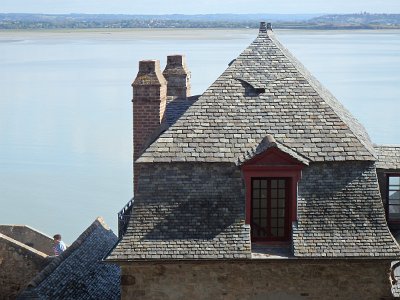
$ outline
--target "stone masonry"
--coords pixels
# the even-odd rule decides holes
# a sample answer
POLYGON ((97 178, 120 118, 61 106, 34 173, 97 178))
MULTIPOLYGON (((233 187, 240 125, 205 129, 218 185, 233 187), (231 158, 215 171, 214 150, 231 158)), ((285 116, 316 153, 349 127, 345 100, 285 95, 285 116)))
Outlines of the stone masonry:
POLYGON ((123 266, 121 282, 122 299, 147 299, 158 300, 201 299, 244 300, 248 299, 261 300, 325 300, 336 299, 347 300, 361 299, 365 300, 392 299, 388 277, 390 261, 386 260, 306 260, 277 259, 273 260, 232 261, 204 262, 182 262, 168 263, 164 262, 150 263, 135 263, 123 266))
POLYGON ((1 233, 7 236, 24 244, 44 253, 48 255, 54 255, 53 248, 53 238, 45 234, 40 232, 35 229, 25 225, 0 225, 0 233, 1 233))
POLYGON ((47 263, 47 255, 7 236, 0 233, 0 299, 15 299, 20 290, 26 286, 31 278, 38 274, 47 263))

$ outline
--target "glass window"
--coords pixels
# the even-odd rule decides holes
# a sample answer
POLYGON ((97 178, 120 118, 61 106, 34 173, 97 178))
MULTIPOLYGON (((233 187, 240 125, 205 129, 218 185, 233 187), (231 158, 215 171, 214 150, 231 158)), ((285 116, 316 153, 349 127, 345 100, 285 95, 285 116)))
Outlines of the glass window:
POLYGON ((252 196, 251 233, 253 241, 266 241, 273 240, 282 241, 288 239, 288 230, 289 219, 287 211, 288 205, 288 198, 289 178, 254 178, 252 181, 252 196))
POLYGON ((391 221, 400 221, 400 175, 389 175, 388 180, 388 202, 387 200, 388 206, 388 220, 391 221))

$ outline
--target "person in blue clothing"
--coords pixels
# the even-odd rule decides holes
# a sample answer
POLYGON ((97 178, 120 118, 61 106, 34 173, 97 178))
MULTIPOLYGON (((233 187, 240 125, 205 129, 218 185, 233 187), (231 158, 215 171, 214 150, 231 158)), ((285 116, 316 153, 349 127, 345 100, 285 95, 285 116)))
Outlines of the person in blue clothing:
POLYGON ((57 234, 53 236, 54 242, 53 251, 54 249, 54 255, 58 256, 59 255, 66 250, 66 246, 64 242, 62 241, 61 236, 60 234, 57 234))

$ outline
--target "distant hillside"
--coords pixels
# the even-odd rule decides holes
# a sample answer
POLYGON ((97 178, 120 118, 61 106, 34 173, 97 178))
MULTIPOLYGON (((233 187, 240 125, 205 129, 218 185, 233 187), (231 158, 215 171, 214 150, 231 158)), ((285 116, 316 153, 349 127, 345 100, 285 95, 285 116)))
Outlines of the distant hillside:
POLYGON ((325 15, 313 18, 307 22, 322 27, 333 27, 344 28, 342 27, 354 28, 358 27, 363 28, 400 28, 400 14, 380 14, 361 13, 357 14, 333 15, 325 15))
POLYGON ((365 29, 386 28, 400 28, 400 14, 376 14, 360 13, 362 14, 336 15, 300 14, 217 14, 195 15, 125 15, 68 14, 64 15, 46 14, 0 14, 0 29, 47 29, 70 28, 257 28, 260 21, 268 21, 273 23, 274 28, 324 29, 354 29, 361 28, 365 29))

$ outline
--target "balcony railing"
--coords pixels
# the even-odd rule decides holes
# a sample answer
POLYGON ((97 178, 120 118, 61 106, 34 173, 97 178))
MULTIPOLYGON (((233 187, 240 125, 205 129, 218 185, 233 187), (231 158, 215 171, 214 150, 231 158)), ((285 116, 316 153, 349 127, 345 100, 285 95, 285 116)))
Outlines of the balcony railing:
POLYGON ((133 197, 121 210, 118 214, 118 235, 120 239, 121 239, 126 232, 128 225, 129 221, 132 211, 134 199, 133 197))

